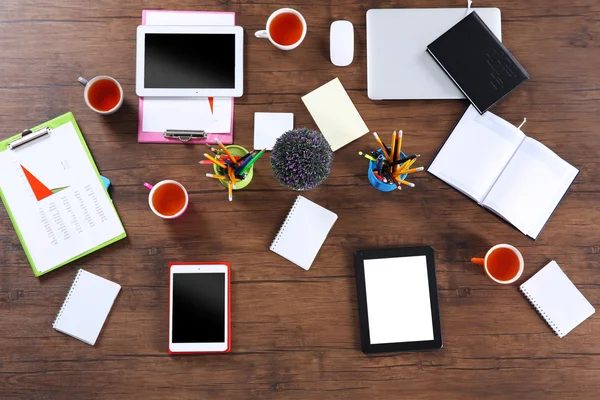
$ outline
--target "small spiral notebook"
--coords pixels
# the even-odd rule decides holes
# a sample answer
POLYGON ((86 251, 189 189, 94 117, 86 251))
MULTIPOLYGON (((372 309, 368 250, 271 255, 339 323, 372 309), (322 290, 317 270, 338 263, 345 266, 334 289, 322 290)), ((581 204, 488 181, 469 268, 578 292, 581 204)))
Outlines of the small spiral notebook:
POLYGON ((93 346, 97 339, 113 304, 121 288, 120 285, 84 270, 80 269, 54 322, 53 328, 58 331, 71 336, 93 346))
POLYGON ((562 338, 594 313, 595 309, 566 275, 555 261, 552 261, 519 287, 522 292, 559 337, 562 338))
POLYGON ((271 245, 270 250, 289 260, 304 269, 309 270, 312 264, 338 217, 336 214, 302 196, 298 196, 293 206, 281 228, 271 245))

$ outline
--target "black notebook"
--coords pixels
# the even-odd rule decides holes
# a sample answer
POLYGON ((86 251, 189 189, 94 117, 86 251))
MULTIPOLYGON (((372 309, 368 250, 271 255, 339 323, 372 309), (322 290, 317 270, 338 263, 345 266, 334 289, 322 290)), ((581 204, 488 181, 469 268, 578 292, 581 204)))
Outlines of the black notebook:
POLYGON ((481 115, 487 111, 522 83, 529 79, 529 74, 512 55, 475 12, 473 11, 427 47, 427 50, 455 83, 481 115))

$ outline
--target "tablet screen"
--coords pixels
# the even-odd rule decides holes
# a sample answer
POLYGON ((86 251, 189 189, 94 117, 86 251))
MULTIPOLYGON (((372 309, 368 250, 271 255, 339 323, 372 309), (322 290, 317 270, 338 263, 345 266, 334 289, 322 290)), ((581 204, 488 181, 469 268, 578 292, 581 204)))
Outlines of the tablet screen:
POLYGON ((226 275, 222 273, 174 273, 173 277, 172 338, 173 343, 221 343, 225 341, 225 283, 226 275))
POLYGON ((376 344, 427 341, 434 340, 434 333, 428 275, 427 259, 425 255, 393 258, 364 259, 364 272, 370 343, 376 344))
POLYGON ((170 33, 146 33, 145 40, 144 87, 150 89, 235 89, 235 34, 202 34, 170 33))

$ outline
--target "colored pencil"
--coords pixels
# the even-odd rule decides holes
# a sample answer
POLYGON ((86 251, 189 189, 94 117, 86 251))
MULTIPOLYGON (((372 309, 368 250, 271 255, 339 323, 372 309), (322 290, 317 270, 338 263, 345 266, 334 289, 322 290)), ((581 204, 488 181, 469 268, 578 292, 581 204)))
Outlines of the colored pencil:
POLYGON ((222 163, 218 160, 210 156, 209 154, 205 153, 204 152, 204 156, 215 164, 219 166, 224 169, 226 169, 227 168, 225 164, 222 163))
POLYGON ((370 161, 377 162, 377 159, 370 155, 366 154, 361 151, 359 151, 358 154, 370 160, 370 161))
POLYGON ((373 134, 376 140, 380 146, 383 154, 388 161, 391 162, 392 162, 391 158, 387 150, 387 148, 383 143, 376 132, 373 132, 373 134))
POLYGON ((213 153, 218 154, 218 150, 217 150, 207 143, 204 144, 213 152, 213 153))
POLYGON ((225 153, 226 155, 230 157, 230 159, 234 162, 237 167, 238 163, 237 161, 229 151, 222 143, 218 138, 215 138, 216 143, 217 143, 225 153))
POLYGON ((228 197, 229 201, 232 201, 232 187, 233 185, 231 181, 229 181, 228 184, 228 197))
POLYGON ((243 174, 248 171, 251 166, 263 155, 266 149, 266 148, 262 150, 257 154, 257 155, 253 157, 239 173, 240 175, 243 174))

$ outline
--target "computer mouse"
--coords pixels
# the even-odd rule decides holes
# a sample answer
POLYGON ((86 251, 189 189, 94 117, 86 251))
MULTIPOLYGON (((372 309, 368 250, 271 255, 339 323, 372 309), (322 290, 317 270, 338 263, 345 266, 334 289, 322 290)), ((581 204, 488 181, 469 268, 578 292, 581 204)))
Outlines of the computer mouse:
POLYGON ((344 67, 349 65, 352 63, 354 56, 354 34, 353 25, 351 22, 344 20, 333 21, 330 30, 330 57, 333 64, 340 67, 344 67))

